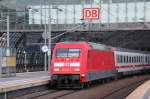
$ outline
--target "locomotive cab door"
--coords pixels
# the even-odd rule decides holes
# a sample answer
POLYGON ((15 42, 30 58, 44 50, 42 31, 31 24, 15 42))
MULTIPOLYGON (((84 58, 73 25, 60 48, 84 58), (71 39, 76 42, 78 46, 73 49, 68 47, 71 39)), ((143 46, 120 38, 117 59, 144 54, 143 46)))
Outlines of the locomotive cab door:
POLYGON ((92 79, 91 80, 92 76, 92 67, 91 60, 90 51, 88 51, 87 60, 87 64, 88 74, 87 72, 88 76, 88 81, 91 81, 92 79))

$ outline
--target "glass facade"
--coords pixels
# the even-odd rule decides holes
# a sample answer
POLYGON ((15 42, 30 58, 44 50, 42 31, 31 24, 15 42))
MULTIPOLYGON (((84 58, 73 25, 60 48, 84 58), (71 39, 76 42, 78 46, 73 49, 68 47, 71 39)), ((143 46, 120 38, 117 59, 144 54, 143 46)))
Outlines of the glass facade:
POLYGON ((51 23, 55 25, 51 27, 54 28, 66 25, 66 26, 71 25, 76 25, 83 22, 88 24, 88 21, 84 20, 82 20, 82 8, 87 7, 98 7, 101 9, 100 13, 101 19, 96 21, 90 21, 90 23, 116 23, 133 22, 137 22, 150 21, 149 12, 150 14, 150 4, 149 0, 144 0, 140 1, 136 0, 10 0, 1 0, 0 3, 0 20, 1 24, 0 25, 0 29, 6 29, 6 23, 5 18, 6 20, 6 14, 9 14, 10 18, 10 23, 11 29, 41 29, 45 23, 48 24, 48 19, 50 15, 51 17, 51 23))
MULTIPOLYGON (((82 5, 83 4, 71 5, 53 5, 49 7, 47 6, 31 6, 32 10, 29 11, 29 24, 46 24, 44 23, 48 24, 48 21, 46 21, 44 22, 45 19, 44 18, 45 15, 47 19, 49 15, 49 9, 50 7, 52 20, 51 23, 54 24, 77 24, 82 22, 84 20, 80 20, 82 19, 82 11, 83 7, 87 7, 88 8, 92 6, 93 7, 100 7, 101 9, 101 19, 97 21, 93 21, 93 23, 112 23, 133 22, 137 22, 150 21, 150 18, 148 14, 150 13, 150 10, 147 9, 150 9, 150 2, 147 2, 146 4, 143 2, 136 2, 136 5, 133 1, 132 3, 112 3, 108 4, 104 3, 100 5, 95 3, 90 4, 86 4, 82 5), (58 9, 62 9, 60 10, 62 11, 58 11, 58 9), (35 8, 36 10, 38 12, 35 12, 35 8), (56 8, 58 8, 57 9, 53 9, 56 8), (33 10, 34 8, 34 12, 33 10)), ((86 22, 85 20, 84 22, 86 22)))

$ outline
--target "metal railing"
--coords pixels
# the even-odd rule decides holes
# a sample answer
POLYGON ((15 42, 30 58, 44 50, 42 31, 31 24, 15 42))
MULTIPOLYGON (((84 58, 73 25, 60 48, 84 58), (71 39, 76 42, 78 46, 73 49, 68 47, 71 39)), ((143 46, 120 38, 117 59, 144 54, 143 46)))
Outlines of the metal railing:
MULTIPOLYGON (((95 23, 91 23, 89 24, 85 23, 85 25, 82 25, 76 30, 81 31, 93 31, 108 30, 118 30, 118 29, 122 30, 120 29, 124 30, 128 30, 133 29, 131 30, 142 29, 140 30, 150 29, 150 22, 139 22, 135 23, 135 22, 133 23, 110 23, 109 25, 104 23, 104 24, 95 23)), ((29 25, 23 26, 25 25, 19 25, 15 27, 16 26, 10 25, 10 32, 18 31, 19 32, 23 32, 27 31, 31 32, 30 31, 36 32, 40 31, 38 32, 44 31, 44 26, 42 25, 29 25)), ((52 31, 66 31, 73 28, 74 27, 78 26, 80 24, 52 24, 51 27, 52 27, 52 31)), ((7 26, 6 25, 1 27, 0 28, 0 32, 5 32, 7 30, 7 26)))

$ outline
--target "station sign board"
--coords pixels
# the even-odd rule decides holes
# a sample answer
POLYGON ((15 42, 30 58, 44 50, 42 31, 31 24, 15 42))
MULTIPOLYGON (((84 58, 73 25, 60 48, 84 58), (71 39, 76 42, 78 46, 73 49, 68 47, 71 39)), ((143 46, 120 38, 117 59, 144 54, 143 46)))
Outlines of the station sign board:
POLYGON ((47 45, 43 45, 42 48, 41 48, 44 53, 47 52, 48 52, 48 46, 47 45))
POLYGON ((83 20, 99 20, 100 18, 100 9, 98 8, 83 8, 82 11, 83 20))

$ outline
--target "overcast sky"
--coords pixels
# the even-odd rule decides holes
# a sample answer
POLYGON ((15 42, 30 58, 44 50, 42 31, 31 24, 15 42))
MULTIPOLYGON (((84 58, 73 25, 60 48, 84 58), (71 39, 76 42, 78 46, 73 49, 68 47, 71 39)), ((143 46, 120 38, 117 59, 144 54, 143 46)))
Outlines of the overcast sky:
MULTIPOLYGON (((49 3, 46 3, 50 1, 52 4, 80 4, 82 0, 0 0, 0 5, 2 5, 10 8, 11 9, 16 9, 16 5, 18 9, 22 10, 29 5, 40 5, 40 1, 42 5, 45 5, 49 3)), ((112 2, 124 2, 125 0, 112 0, 112 2)), ((129 2, 134 2, 135 0, 127 0, 129 2)), ((143 0, 136 0, 137 1, 145 1, 143 0)), ((106 0, 101 0, 104 1, 108 1, 106 0)), ((146 1, 150 1, 150 0, 145 0, 146 1)), ((90 0, 86 0, 84 1, 88 1, 90 0)))
POLYGON ((5 6, 11 9, 15 9, 16 7, 16 0, 0 0, 0 5, 1 5, 5 6))

